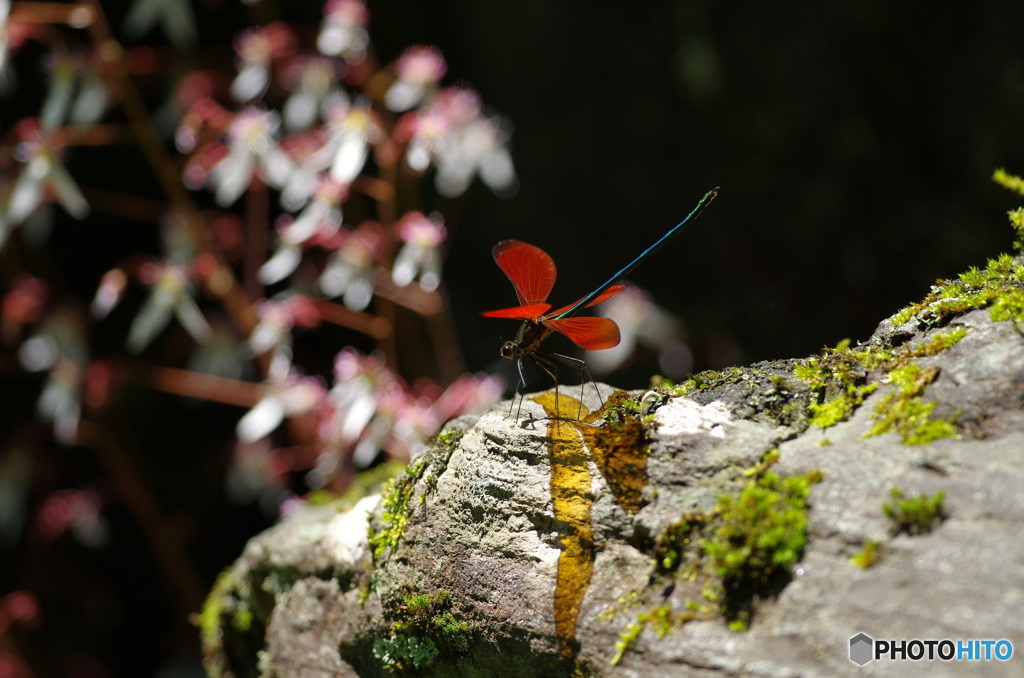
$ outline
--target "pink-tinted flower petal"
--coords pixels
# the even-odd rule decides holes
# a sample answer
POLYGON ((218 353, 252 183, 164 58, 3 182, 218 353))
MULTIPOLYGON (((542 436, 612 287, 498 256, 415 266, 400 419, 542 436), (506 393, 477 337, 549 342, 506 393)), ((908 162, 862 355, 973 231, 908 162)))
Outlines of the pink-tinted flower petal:
POLYGON ((179 321, 192 338, 199 343, 204 343, 209 339, 212 333, 212 329, 193 298, 184 290, 178 294, 174 307, 174 312, 179 321))
POLYGON ((63 208, 72 216, 78 219, 84 219, 89 213, 89 206, 73 179, 62 165, 54 164, 51 168, 49 176, 49 182, 63 208))
POLYGON ((236 427, 236 433, 243 442, 253 442, 268 435, 280 425, 284 418, 285 409, 279 394, 271 394, 262 399, 240 419, 236 427))
POLYGON ((8 208, 7 218, 12 225, 23 223, 39 206, 42 198, 43 177, 36 172, 32 172, 30 167, 23 171, 16 182, 12 191, 8 208))
POLYGON ((271 258, 260 267, 258 274, 260 282, 266 285, 271 285, 284 279, 293 273, 300 263, 302 255, 300 248, 290 245, 281 245, 271 258))
POLYGON ((141 352, 168 325, 173 314, 175 301, 175 293, 157 284, 152 290, 143 306, 135 317, 130 327, 126 343, 129 350, 134 353, 141 352))

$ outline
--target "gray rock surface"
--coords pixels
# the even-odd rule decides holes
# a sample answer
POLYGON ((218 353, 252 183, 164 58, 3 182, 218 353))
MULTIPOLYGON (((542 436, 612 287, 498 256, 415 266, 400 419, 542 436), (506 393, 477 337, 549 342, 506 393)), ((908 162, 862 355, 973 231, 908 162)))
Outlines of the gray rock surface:
MULTIPOLYGON (((855 383, 871 386, 847 419, 827 428, 812 423, 810 404, 832 393, 795 375, 803 360, 766 363, 705 377, 685 395, 634 393, 651 416, 627 430, 643 433, 634 446, 611 447, 600 437, 610 426, 549 419, 543 405, 526 398, 519 421, 507 418, 507 403, 476 419, 459 419, 403 474, 386 497, 369 497, 349 511, 303 508, 255 539, 214 590, 204 617, 210 675, 269 676, 682 676, 1024 675, 1024 434, 1024 339, 1011 322, 995 322, 984 308, 958 314, 941 326, 885 321, 864 346, 888 351, 889 361, 864 366, 855 383), (715 571, 703 546, 719 517, 721 495, 738 494, 777 457, 770 470, 783 476, 823 473, 807 499, 807 545, 798 564, 747 600, 748 630, 732 631, 714 595, 715 571), (874 661, 861 668, 849 660, 849 639, 862 632, 876 639, 1008 639, 1016 651, 1009 661, 874 661), (911 361, 922 369, 917 388, 922 403, 937 403, 927 417, 954 421, 957 435, 908 446, 897 431, 867 437, 896 388, 890 374, 911 361), (945 492, 944 519, 924 534, 905 534, 882 510, 895 486, 909 497, 945 492), (684 518, 699 525, 666 566, 666 537, 684 518), (959 326, 969 331, 957 343, 933 354, 915 348, 959 326), (869 541, 877 544, 877 557, 869 568, 850 563, 869 541)), ((578 403, 564 390, 543 402, 575 418, 578 403)), ((599 409, 593 388, 584 409, 599 409)))

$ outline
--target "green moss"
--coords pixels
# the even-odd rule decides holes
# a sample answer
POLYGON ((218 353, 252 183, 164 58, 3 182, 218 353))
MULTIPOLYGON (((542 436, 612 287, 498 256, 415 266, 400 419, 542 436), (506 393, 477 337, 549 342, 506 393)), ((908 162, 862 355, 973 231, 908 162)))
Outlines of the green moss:
POLYGON ((810 403, 810 424, 824 428, 828 428, 846 420, 863 401, 865 397, 877 389, 877 383, 852 385, 830 400, 819 403, 810 403))
POLYGON ((428 638, 422 638, 406 636, 402 634, 395 634, 387 638, 375 637, 373 645, 373 655, 385 671, 407 671, 424 668, 431 665, 439 653, 437 646, 428 638))
POLYGON ((383 504, 380 520, 384 527, 373 532, 369 537, 369 544, 372 550, 374 561, 378 561, 387 551, 395 550, 409 522, 411 511, 411 500, 415 490, 415 485, 426 464, 421 461, 407 466, 404 476, 400 476, 385 486, 383 504))
POLYGON ((253 619, 253 615, 252 611, 244 607, 239 607, 235 612, 231 619, 232 627, 236 630, 243 633, 247 632, 251 627, 253 619))
MULTIPOLYGON (((447 458, 464 433, 461 429, 452 429, 437 436, 429 449, 405 468, 404 472, 385 484, 383 492, 383 502, 379 520, 381 527, 377 528, 371 526, 368 541, 375 563, 387 553, 395 550, 404 534, 412 513, 417 484, 425 474, 432 463, 447 463, 447 458)), ((428 482, 427 487, 433 486, 428 482)), ((420 496, 421 501, 426 497, 420 496)))
MULTIPOLYGON (((644 591, 632 592, 618 601, 630 608, 648 604, 619 636, 612 663, 618 663, 645 628, 651 628, 660 638, 691 620, 725 617, 732 629, 741 630, 747 628, 757 600, 776 595, 790 578, 792 568, 802 555, 806 543, 807 501, 811 486, 822 479, 822 474, 816 471, 800 476, 780 476, 769 468, 778 460, 778 450, 772 450, 764 455, 761 461, 743 473, 748 477, 737 494, 720 496, 713 511, 688 511, 658 536, 649 552, 654 557, 655 571, 644 591), (667 590, 686 601, 685 609, 675 613, 666 600, 667 590), (660 598, 661 604, 649 605, 660 598)), ((621 611, 608 609, 599 616, 608 621, 621 611)))
POLYGON ((229 567, 219 574, 210 592, 205 600, 198 618, 201 642, 205 655, 209 657, 221 650, 221 617, 225 607, 225 601, 229 600, 235 586, 235 580, 233 569, 229 567))
POLYGON ((908 358, 929 356, 938 354, 950 348, 957 343, 970 332, 969 328, 958 326, 944 332, 938 332, 928 339, 922 342, 905 354, 908 358))
POLYGON ((450 612, 444 612, 431 618, 431 623, 435 631, 455 650, 462 653, 468 652, 469 648, 470 624, 464 620, 459 620, 450 612))
POLYGON ((457 618, 453 610, 453 603, 451 593, 445 590, 438 590, 431 594, 406 595, 402 599, 402 603, 392 609, 387 616, 391 619, 390 630, 392 636, 400 635, 428 639, 436 647, 447 652, 466 653, 469 649, 471 627, 468 622, 457 618))
POLYGON ((436 436, 436 440, 440 445, 450 446, 455 444, 462 436, 462 431, 458 429, 452 429, 443 431, 436 436))
POLYGON ((746 477, 760 476, 780 459, 781 454, 778 448, 773 448, 765 453, 759 461, 752 467, 743 472, 746 477))
MULTIPOLYGON (((953 346, 969 332, 968 328, 956 327, 947 331, 937 333, 915 346, 891 349, 876 345, 859 345, 853 348, 845 340, 833 349, 825 349, 821 356, 809 358, 797 366, 794 373, 816 392, 819 400, 810 404, 810 424, 827 428, 847 419, 880 384, 870 376, 878 371, 888 374, 887 379, 914 359, 938 354, 953 346)), ((929 414, 934 407, 890 397, 886 399, 886 412, 879 411, 878 418, 892 417, 890 422, 877 425, 878 431, 907 430, 904 441, 924 442, 945 435, 955 435, 955 429, 950 433, 951 422, 931 423, 927 416, 911 430, 905 422, 910 418, 919 417, 922 410, 927 409, 929 414)))
POLYGON ((992 178, 993 181, 1008 189, 1024 195, 1024 179, 1009 173, 1004 168, 999 168, 994 171, 992 178))
POLYGON ((1003 254, 989 261, 984 269, 973 267, 953 280, 941 282, 933 286, 930 293, 920 302, 909 306, 892 317, 890 321, 897 326, 915 319, 920 326, 928 327, 944 324, 953 318, 976 308, 990 307, 990 317, 997 321, 1011 321, 1016 325, 1024 319, 1024 265, 1017 263, 1011 254, 1003 254))
POLYGON ((624 391, 617 391, 608 397, 604 403, 603 416, 607 426, 617 427, 635 422, 643 413, 643 405, 640 398, 631 395, 624 391))
POLYGON ((219 574, 199 613, 193 621, 199 625, 204 667, 211 678, 217 678, 227 675, 226 654, 240 661, 242 657, 249 657, 255 662, 263 641, 262 625, 266 619, 265 612, 255 598, 247 583, 239 578, 234 567, 229 567, 219 574))
POLYGON ((615 644, 616 653, 610 661, 611 665, 617 665, 622 659, 625 653, 636 640, 644 628, 652 628, 659 638, 664 638, 667 634, 681 626, 685 621, 693 616, 691 612, 680 614, 674 614, 669 604, 663 604, 641 613, 637 617, 636 621, 630 623, 626 630, 619 633, 619 639, 615 644))
MULTIPOLYGON (((1007 215, 1011 224, 1019 233, 1024 232, 1024 208, 1018 208, 1008 212, 1007 215)), ((1021 241, 1019 237, 1018 240, 1015 245, 1019 250, 1021 247, 1021 241)))
POLYGON ((686 514, 683 519, 669 526, 657 539, 654 549, 654 556, 659 571, 663 573, 674 573, 683 561, 686 552, 692 547, 693 538, 698 531, 707 521, 707 515, 696 513, 686 514))
POLYGON ((955 415, 949 419, 933 418, 932 414, 937 402, 924 402, 920 397, 927 385, 938 376, 937 368, 924 368, 913 363, 895 369, 887 375, 886 381, 895 387, 892 393, 885 396, 876 407, 875 415, 876 423, 864 436, 871 437, 890 432, 898 432, 904 444, 911 445, 925 444, 944 437, 958 437, 954 423, 955 415))
POLYGON ((860 551, 850 559, 850 563, 864 569, 872 567, 876 563, 878 552, 878 543, 871 540, 867 540, 860 551))
POLYGON ((719 520, 711 536, 702 545, 721 583, 722 598, 721 611, 731 621, 748 623, 754 598, 774 594, 788 581, 792 567, 801 557, 806 544, 807 502, 811 485, 821 479, 820 472, 804 476, 780 476, 769 469, 746 484, 738 495, 724 495, 720 497, 717 509, 719 520))
POLYGON ((851 348, 849 340, 843 340, 834 348, 823 350, 820 356, 808 358, 796 366, 794 374, 806 383, 816 395, 816 400, 809 405, 810 424, 826 428, 845 420, 862 404, 863 400, 877 388, 877 384, 868 381, 868 377, 873 371, 883 367, 894 359, 893 351, 878 345, 859 345, 851 348))
POLYGON ((923 534, 932 531, 937 524, 945 519, 944 502, 945 494, 942 490, 930 497, 924 493, 911 497, 906 497, 900 488, 894 487, 890 490, 890 501, 884 504, 882 508, 882 513, 892 521, 892 529, 894 534, 904 533, 912 535, 923 534))
POLYGON ((720 371, 708 370, 691 376, 680 384, 668 389, 669 395, 678 396, 685 396, 701 390, 712 389, 727 383, 734 383, 740 380, 743 374, 742 370, 736 367, 720 371))
POLYGON ((610 662, 613 665, 617 665, 622 659, 625 653, 639 636, 646 624, 638 620, 630 624, 625 631, 619 633, 619 639, 615 644, 616 652, 610 662))

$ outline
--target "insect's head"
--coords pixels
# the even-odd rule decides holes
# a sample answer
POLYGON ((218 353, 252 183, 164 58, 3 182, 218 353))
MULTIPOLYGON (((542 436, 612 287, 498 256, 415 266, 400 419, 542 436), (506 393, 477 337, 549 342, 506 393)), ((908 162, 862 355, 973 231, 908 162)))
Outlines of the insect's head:
POLYGON ((500 356, 507 360, 511 360, 515 357, 517 346, 516 342, 512 341, 505 341, 500 348, 500 356))

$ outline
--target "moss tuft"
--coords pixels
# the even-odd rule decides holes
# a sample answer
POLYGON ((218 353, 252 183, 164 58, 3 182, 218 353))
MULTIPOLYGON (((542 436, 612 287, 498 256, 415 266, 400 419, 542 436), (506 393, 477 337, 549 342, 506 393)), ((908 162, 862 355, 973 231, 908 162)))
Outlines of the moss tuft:
POLYGON ((773 471, 769 470, 747 483, 739 495, 724 495, 720 497, 717 509, 720 520, 711 537, 704 542, 703 550, 710 559, 716 573, 720 578, 722 590, 722 613, 731 621, 748 624, 755 598, 774 594, 788 581, 792 567, 801 557, 806 544, 807 502, 811 485, 821 479, 821 474, 816 472, 805 476, 780 476, 773 471))
POLYGON ((386 672, 405 671, 424 668, 431 665, 438 655, 439 651, 435 644, 428 638, 422 638, 406 636, 402 634, 394 634, 387 638, 375 637, 372 651, 374 656, 386 672))
POLYGON ((884 504, 882 510, 883 514, 892 521, 892 530, 894 534, 903 533, 913 535, 917 535, 931 532, 946 516, 944 508, 945 493, 941 491, 930 497, 924 493, 911 497, 906 497, 903 491, 897 487, 893 487, 890 491, 890 501, 884 504))
MULTIPOLYGON (((378 519, 381 524, 379 528, 371 528, 368 540, 375 562, 380 560, 385 554, 396 549, 404 534, 413 510, 413 498, 416 493, 417 484, 433 463, 447 463, 447 458, 464 433, 462 429, 454 429, 440 433, 434 440, 431 447, 406 467, 403 472, 384 485, 382 510, 378 519)), ((428 477, 426 485, 427 491, 432 487, 428 477)), ((420 496, 421 503, 425 498, 425 494, 420 496)))
POLYGON ((835 348, 823 350, 821 355, 804 360, 794 370, 795 375, 806 383, 817 395, 818 400, 810 404, 810 424, 827 428, 847 419, 869 394, 877 388, 877 383, 868 383, 868 375, 893 359, 893 352, 877 345, 859 345, 851 348, 849 340, 843 340, 835 348))
MULTIPOLYGON (((973 267, 953 280, 944 281, 932 286, 931 292, 922 301, 907 307, 892 317, 891 322, 898 326, 914 320, 920 327, 931 327, 944 324, 959 315, 978 308, 990 307, 990 318, 997 321, 1011 321, 1016 325, 1024 320, 1024 265, 1018 263, 1011 254, 1003 254, 989 261, 984 269, 973 267)), ((1020 247, 1020 239, 1015 246, 1020 247)))
POLYGON ((1015 175, 1008 173, 1004 168, 999 168, 994 171, 992 178, 993 181, 1008 189, 1016 192, 1024 196, 1024 179, 1015 175))
POLYGON ((689 612, 679 615, 673 613, 671 607, 666 603, 639 614, 634 622, 630 623, 626 630, 619 633, 619 639, 615 644, 616 653, 610 661, 611 665, 617 665, 622 659, 625 653, 636 640, 644 628, 652 628, 659 638, 663 638, 669 633, 678 628, 693 615, 689 612))
POLYGON ((391 602, 385 606, 386 616, 390 621, 388 637, 377 637, 374 641, 374 654, 385 670, 392 671, 418 669, 429 665, 442 653, 466 654, 469 650, 471 627, 468 622, 457 618, 451 593, 440 589, 431 594, 404 595, 400 602, 391 602))
POLYGON ((864 569, 868 569, 874 565, 878 556, 878 543, 871 540, 867 540, 860 551, 850 559, 850 563, 864 569))
POLYGON ((931 418, 937 402, 924 402, 920 397, 927 385, 938 376, 937 368, 924 368, 914 363, 892 370, 885 379, 896 388, 878 403, 875 414, 876 423, 863 437, 871 437, 890 432, 898 432, 904 444, 911 445, 926 444, 943 437, 958 437, 954 423, 955 415, 949 419, 931 418))
POLYGON ((670 396, 686 396, 701 390, 712 389, 727 383, 734 383, 742 379, 743 371, 735 367, 719 371, 713 370, 707 370, 691 376, 682 383, 667 389, 670 396))

